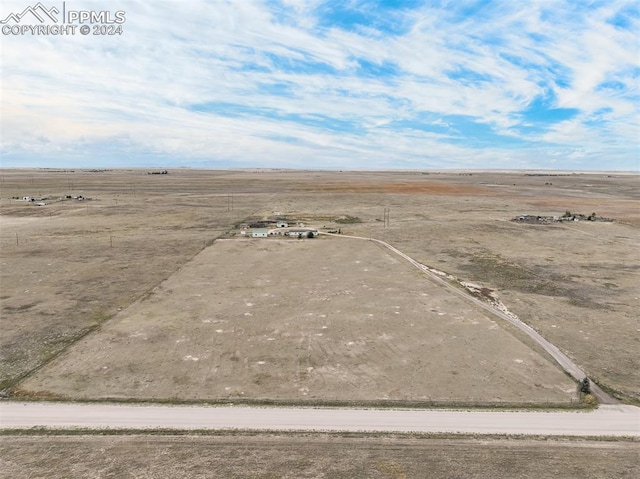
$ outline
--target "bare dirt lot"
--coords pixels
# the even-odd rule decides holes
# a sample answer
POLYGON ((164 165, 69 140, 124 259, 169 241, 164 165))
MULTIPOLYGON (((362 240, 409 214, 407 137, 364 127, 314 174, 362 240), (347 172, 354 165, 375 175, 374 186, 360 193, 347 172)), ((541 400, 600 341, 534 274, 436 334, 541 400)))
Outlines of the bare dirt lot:
MULTIPOLYGON (((10 385, 63 350, 86 332, 112 327, 109 318, 144 296, 188 262, 214 239, 248 218, 263 218, 277 211, 319 227, 383 239, 426 264, 494 290, 509 309, 548 338, 598 381, 632 398, 640 399, 640 369, 637 362, 638 340, 638 229, 640 225, 638 176, 606 173, 528 176, 522 173, 352 172, 226 171, 170 170, 168 175, 148 175, 142 170, 41 170, 5 170, 1 171, 0 232, 2 326, 0 371, 4 386, 10 385), (520 214, 562 215, 566 211, 616 218, 615 223, 583 222, 546 225, 516 224, 508 220, 520 214), (15 196, 75 196, 80 194, 93 200, 48 201, 45 207, 8 198, 15 196), (385 207, 391 212, 388 228, 382 222, 385 207), (334 220, 348 215, 356 219, 341 223, 334 220)), ((248 388, 259 387, 253 381, 269 383, 274 372, 245 369, 248 388)), ((303 267, 285 279, 304 285, 305 279, 321 277, 303 267)), ((182 369, 199 362, 201 357, 186 351, 178 363, 182 369), (199 361, 181 359, 189 354, 199 361)), ((499 362, 503 358, 502 345, 498 342, 485 360, 499 362)), ((347 380, 361 373, 357 368, 346 373, 347 380)), ((144 370, 131 373, 144 379, 144 370)), ((403 374, 415 372, 406 367, 403 374)))
POLYGON ((459 438, 443 439, 434 438, 414 439, 403 437, 344 437, 328 435, 265 435, 201 436, 113 436, 3 437, 0 441, 0 466, 8 478, 84 477, 223 478, 240 477, 263 478, 370 478, 403 479, 428 477, 492 479, 498 477, 512 477, 537 479, 574 478, 636 478, 640 472, 637 460, 639 449, 637 442, 616 442, 561 440, 515 440, 459 438))
POLYGON ((21 391, 74 398, 205 399, 230 398, 357 401, 380 400, 432 401, 477 404, 507 403, 570 404, 575 398, 575 384, 556 366, 482 311, 433 283, 404 260, 370 242, 334 237, 324 237, 310 240, 280 239, 219 239, 145 297, 21 384, 21 391))

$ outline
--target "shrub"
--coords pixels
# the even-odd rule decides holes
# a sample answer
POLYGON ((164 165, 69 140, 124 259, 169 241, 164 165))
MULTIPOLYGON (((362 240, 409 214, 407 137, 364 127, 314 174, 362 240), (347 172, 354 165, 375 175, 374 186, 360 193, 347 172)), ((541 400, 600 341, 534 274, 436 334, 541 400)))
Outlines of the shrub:
POLYGON ((339 224, 348 224, 361 223, 362 221, 359 217, 355 217, 347 215, 336 219, 335 222, 339 224))

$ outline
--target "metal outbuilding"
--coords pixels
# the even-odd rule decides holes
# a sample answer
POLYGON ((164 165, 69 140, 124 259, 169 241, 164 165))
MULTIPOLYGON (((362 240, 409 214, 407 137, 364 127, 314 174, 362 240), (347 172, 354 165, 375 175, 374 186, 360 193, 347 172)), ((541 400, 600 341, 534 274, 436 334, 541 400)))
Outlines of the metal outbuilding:
POLYGON ((306 237, 311 238, 319 236, 318 230, 311 228, 297 228, 293 229, 289 229, 286 234, 289 236, 300 237, 306 237))

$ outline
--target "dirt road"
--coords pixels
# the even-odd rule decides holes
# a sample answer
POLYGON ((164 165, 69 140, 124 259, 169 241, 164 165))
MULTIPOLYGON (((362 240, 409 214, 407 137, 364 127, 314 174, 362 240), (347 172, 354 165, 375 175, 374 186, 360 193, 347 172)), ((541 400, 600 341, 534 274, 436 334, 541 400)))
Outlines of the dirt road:
MULTIPOLYGON (((587 375, 567 356, 558 348, 547 340, 531 327, 518 319, 499 310, 455 287, 431 271, 425 266, 386 242, 376 239, 356 236, 340 235, 328 233, 322 233, 332 236, 371 241, 376 243, 388 249, 402 257, 429 276, 433 280, 437 283, 448 289, 453 293, 473 303, 494 315, 510 323, 526 334, 547 351, 562 368, 572 377, 578 381, 583 380, 587 375)), ((620 401, 614 398, 601 389, 597 384, 591 383, 591 392, 601 404, 619 404, 620 401)))
POLYGON ((269 408, 247 407, 146 406, 101 404, 41 403, 7 402, 0 404, 0 427, 5 428, 29 428, 33 427, 66 428, 162 428, 185 429, 240 429, 294 431, 335 431, 448 433, 592 436, 640 436, 640 408, 623 405, 601 406, 598 410, 586 412, 488 411, 354 409, 269 408))

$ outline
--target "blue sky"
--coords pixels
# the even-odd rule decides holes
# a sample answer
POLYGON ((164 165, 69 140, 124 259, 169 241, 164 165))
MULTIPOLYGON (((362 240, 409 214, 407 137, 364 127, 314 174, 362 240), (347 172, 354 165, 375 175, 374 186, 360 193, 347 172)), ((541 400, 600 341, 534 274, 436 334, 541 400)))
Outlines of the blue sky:
MULTIPOLYGON (((2 167, 109 167, 158 166, 365 169, 495 169, 640 170, 640 62, 639 51, 640 9, 636 1, 486 0, 355 0, 113 1, 66 0, 66 9, 126 11, 122 36, 57 36, 3 35, 1 39, 0 153, 2 167)), ((0 3, 1 20, 38 2, 11 0, 0 3)), ((62 1, 42 1, 45 8, 61 7, 62 1)))

